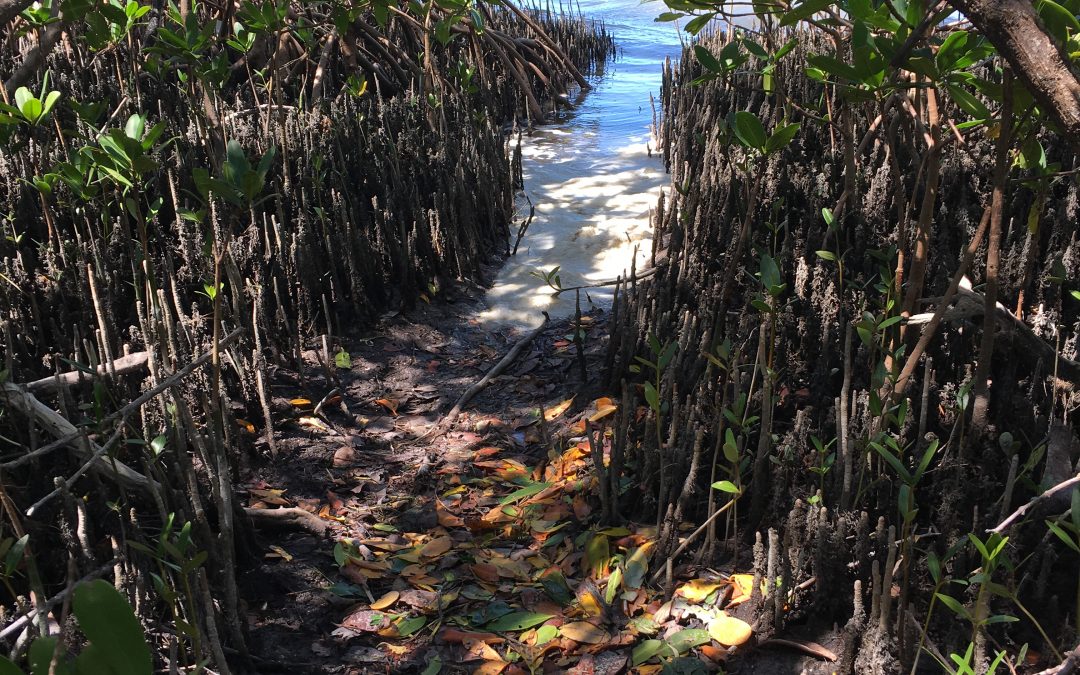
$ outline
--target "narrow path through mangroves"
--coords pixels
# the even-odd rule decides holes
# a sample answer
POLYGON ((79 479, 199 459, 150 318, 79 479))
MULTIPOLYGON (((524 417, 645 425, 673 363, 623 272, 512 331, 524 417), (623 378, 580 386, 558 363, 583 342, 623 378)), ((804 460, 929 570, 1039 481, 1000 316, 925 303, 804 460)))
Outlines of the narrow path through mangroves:
MULTIPOLYGON (((566 292, 556 299, 544 280, 533 274, 559 267, 563 287, 591 284, 611 279, 629 270, 636 249, 640 270, 651 247, 650 211, 668 180, 649 130, 654 118, 649 94, 658 95, 663 59, 679 54, 679 35, 674 25, 653 23, 657 7, 632 0, 606 0, 585 6, 585 15, 605 22, 620 47, 619 57, 595 78, 595 86, 575 109, 556 122, 537 129, 521 143, 525 193, 535 207, 535 216, 516 254, 507 261, 487 295, 488 308, 480 317, 485 324, 539 325, 542 309, 557 318, 574 314, 575 294, 566 292)), ((582 292, 582 308, 610 305, 613 289, 607 286, 582 292)), ((523 196, 520 202, 525 216, 530 210, 523 196)))

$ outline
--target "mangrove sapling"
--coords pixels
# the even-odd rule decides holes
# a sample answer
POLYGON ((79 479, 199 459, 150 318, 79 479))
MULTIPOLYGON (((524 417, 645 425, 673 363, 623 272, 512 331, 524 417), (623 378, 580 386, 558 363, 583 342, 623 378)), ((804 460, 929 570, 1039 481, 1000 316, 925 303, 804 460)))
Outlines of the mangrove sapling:
MULTIPOLYGON (((1044 520, 1048 529, 1070 549, 1080 556, 1080 486, 1072 491, 1070 510, 1055 520, 1044 520)), ((1076 602, 1074 609, 1074 631, 1080 636, 1080 579, 1077 579, 1076 602)))
POLYGON ((810 504, 815 505, 819 503, 823 498, 825 487, 825 478, 834 465, 836 457, 836 452, 830 450, 836 442, 836 438, 831 439, 828 443, 823 442, 819 437, 811 434, 811 442, 817 454, 817 465, 809 468, 809 470, 817 475, 819 480, 818 487, 819 493, 812 496, 808 500, 810 504))
POLYGON ((643 393, 650 410, 656 444, 655 459, 658 469, 657 502, 657 526, 659 530, 664 523, 665 511, 667 459, 664 455, 664 445, 663 434, 666 403, 661 398, 665 371, 675 356, 678 348, 678 342, 670 342, 662 345, 654 334, 648 333, 647 344, 655 361, 639 356, 634 359, 638 362, 630 366, 630 373, 641 373, 643 366, 649 369, 650 378, 643 383, 643 393))

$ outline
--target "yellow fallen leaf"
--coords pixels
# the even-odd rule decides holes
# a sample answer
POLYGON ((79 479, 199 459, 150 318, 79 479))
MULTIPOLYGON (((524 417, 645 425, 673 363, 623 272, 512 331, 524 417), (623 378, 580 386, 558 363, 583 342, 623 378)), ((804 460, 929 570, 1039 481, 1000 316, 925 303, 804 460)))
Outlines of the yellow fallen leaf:
POLYGON ((295 399, 290 399, 289 403, 295 407, 299 407, 310 406, 312 402, 308 399, 304 398, 293 398, 295 399))
POLYGON ((291 562, 294 557, 282 548, 278 546, 274 545, 270 545, 269 547, 272 552, 273 553, 267 554, 267 557, 279 557, 283 559, 287 562, 291 562))
POLYGON ((453 541, 450 536, 442 536, 430 541, 421 548, 419 552, 422 556, 429 557, 437 557, 442 555, 451 549, 453 545, 453 541))
POLYGON ((752 628, 748 623, 725 613, 722 613, 708 625, 709 636, 721 644, 728 646, 738 646, 746 642, 752 636, 752 628))
POLYGON ((572 404, 575 397, 566 400, 555 406, 544 411, 544 417, 546 421, 553 421, 564 413, 572 404))
POLYGON ((596 413, 589 417, 589 423, 595 423, 613 413, 618 409, 614 404, 610 406, 600 407, 599 406, 596 413))
POLYGON ((690 602, 695 603, 703 602, 707 597, 720 588, 721 584, 700 579, 694 579, 680 587, 676 592, 690 602))
POLYGON ((370 609, 375 610, 383 610, 393 605, 397 601, 400 596, 399 591, 391 590, 370 605, 370 609))
POLYGON ((247 432, 252 434, 255 433, 255 429, 254 425, 250 422, 246 420, 239 418, 235 418, 235 423, 247 432))
POLYGON ((410 645, 395 645, 388 642, 384 642, 379 645, 380 648, 384 648, 391 654, 395 656, 402 656, 409 652, 412 648, 410 645))
POLYGON ((332 431, 329 426, 317 417, 309 416, 303 416, 298 419, 298 423, 302 426, 315 428, 325 432, 330 432, 332 431))
POLYGON ((583 621, 566 624, 558 628, 561 635, 580 643, 593 644, 599 644, 611 640, 607 632, 591 623, 583 621))
POLYGON ((731 600, 728 602, 728 606, 733 606, 749 600, 752 592, 753 584, 753 575, 749 574, 735 574, 730 576, 728 580, 732 585, 734 589, 731 600))

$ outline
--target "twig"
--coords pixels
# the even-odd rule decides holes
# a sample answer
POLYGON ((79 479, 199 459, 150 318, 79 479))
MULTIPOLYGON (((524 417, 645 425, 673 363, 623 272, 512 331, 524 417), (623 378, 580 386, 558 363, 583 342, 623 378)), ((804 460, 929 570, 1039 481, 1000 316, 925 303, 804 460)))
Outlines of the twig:
POLYGON ((1040 503, 1053 497, 1060 492, 1066 491, 1075 486, 1080 486, 1080 472, 1078 474, 1048 489, 1017 509, 996 527, 987 532, 1000 534, 1040 503))
POLYGON ((1069 653, 1064 661, 1057 666, 1046 669, 1034 675, 1072 675, 1080 671, 1080 646, 1069 653))
POLYGON ((295 507, 287 508, 265 509, 245 507, 244 512, 256 527, 274 527, 303 529, 320 536, 325 536, 331 527, 327 522, 315 515, 301 508, 295 507))
MULTIPOLYGON (((667 558, 669 564, 685 551, 694 540, 721 514, 737 502, 737 497, 729 501, 717 510, 704 522, 682 542, 678 548, 667 558)), ((651 583, 656 583, 657 579, 664 573, 664 567, 656 571, 651 579, 651 583)))
POLYGON ((523 222, 518 231, 511 255, 516 255, 520 243, 535 215, 535 206, 527 196, 526 196, 530 209, 529 216, 523 222))
MULTIPOLYGON (((91 374, 81 370, 76 370, 68 372, 55 374, 21 385, 34 394, 45 393, 76 385, 91 374)), ((117 358, 109 363, 99 365, 95 371, 97 376, 114 375, 119 375, 142 371, 146 369, 149 358, 149 352, 140 352, 117 358)))
POLYGON ((583 289, 594 288, 617 285, 617 284, 635 282, 653 276, 667 265, 659 263, 657 266, 648 269, 630 278, 612 279, 583 285, 558 288, 553 295, 557 297, 565 292, 576 291, 583 289))
POLYGON ((425 439, 437 433, 448 430, 454 423, 464 407, 472 398, 486 387, 496 377, 512 364, 526 347, 545 329, 550 319, 548 312, 543 312, 544 320, 537 328, 529 332, 517 342, 503 358, 461 396, 447 415, 434 427, 422 436, 416 439, 414 443, 425 439))

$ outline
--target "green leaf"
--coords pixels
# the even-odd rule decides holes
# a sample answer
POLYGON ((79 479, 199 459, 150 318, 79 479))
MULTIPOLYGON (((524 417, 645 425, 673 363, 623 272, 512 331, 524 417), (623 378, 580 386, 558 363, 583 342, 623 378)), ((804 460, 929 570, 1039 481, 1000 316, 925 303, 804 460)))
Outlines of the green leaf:
POLYGON ((990 113, 986 106, 973 95, 962 87, 946 81, 945 86, 951 97, 961 109, 976 118, 981 119, 986 119, 990 117, 990 113))
POLYGON ((819 69, 824 72, 835 77, 848 79, 854 82, 861 82, 862 78, 860 72, 850 65, 842 62, 832 57, 821 55, 812 55, 807 57, 807 63, 814 67, 819 69))
POLYGON ((944 73, 950 70, 967 50, 969 35, 966 31, 957 31, 950 34, 941 44, 935 57, 935 63, 939 72, 944 73))
POLYGON ((11 661, 4 656, 0 656, 0 675, 25 675, 24 671, 23 671, 11 661))
POLYGON ((443 666, 440 655, 435 654, 428 662, 424 670, 422 671, 422 675, 436 675, 441 672, 443 666))
POLYGON ((836 255, 832 251, 824 250, 819 250, 815 252, 817 256, 827 261, 836 261, 837 259, 836 255))
POLYGON ((832 4, 832 0, 805 0, 800 4, 785 14, 779 23, 781 27, 791 26, 802 20, 810 18, 813 14, 823 10, 832 4))
POLYGON ((691 628, 679 631, 667 638, 668 645, 678 654, 682 654, 693 648, 710 642, 711 638, 706 630, 691 628))
POLYGON ((424 616, 419 616, 406 619, 397 624, 397 629, 400 636, 405 637, 410 636, 424 627, 428 621, 424 616))
POLYGON ((660 408, 659 395, 654 385, 650 382, 644 382, 644 393, 647 403, 653 411, 659 413, 660 408))
MULTIPOLYGON (((545 624, 537 628, 535 638, 535 645, 540 646, 549 642, 558 635, 558 628, 554 626, 545 624)), ((0 675, 4 675, 1 672, 0 675)))
POLYGON ((740 488, 730 481, 723 480, 714 483, 710 486, 714 489, 737 495, 741 493, 740 488))
POLYGON ((623 573, 621 568, 615 568, 611 573, 607 581, 605 588, 605 601, 608 605, 612 604, 623 580, 623 573))
POLYGON ((643 546, 635 549, 629 556, 624 564, 623 585, 628 589, 635 590, 641 587, 649 568, 649 559, 652 546, 643 546))
POLYGON ((1035 6, 1047 30, 1060 44, 1064 44, 1068 39, 1070 31, 1075 34, 1080 33, 1080 22, 1075 15, 1063 6, 1052 0, 1036 0, 1035 6))
POLYGON ((722 65, 712 54, 707 48, 699 44, 694 45, 694 51, 698 61, 708 70, 715 73, 721 73, 725 70, 722 65))
POLYGON ((73 611, 79 623, 80 628, 93 645, 102 650, 107 661, 116 675, 152 675, 152 656, 140 624, 130 606, 121 594, 108 581, 96 580, 76 586, 73 601, 73 611))
POLYGON ((632 652, 631 659, 632 665, 636 667, 647 662, 663 652, 671 650, 668 644, 661 640, 655 639, 646 640, 635 646, 632 652))
POLYGON ((539 482, 514 491, 500 500, 499 504, 502 505, 510 504, 519 500, 536 494, 551 486, 551 483, 539 482))
POLYGON ((723 446, 723 450, 725 458, 729 463, 734 463, 738 461, 738 446, 733 431, 730 429, 725 429, 725 438, 723 446))
POLYGON ((734 132, 739 141, 746 147, 761 150, 765 148, 767 141, 766 133, 762 124, 755 114, 745 111, 740 111, 735 113, 734 118, 734 132))
POLYGON ((793 139, 799 130, 801 124, 797 123, 792 123, 776 128, 767 140, 765 149, 767 153, 771 153, 786 147, 793 139))
POLYGON ((507 614, 486 624, 483 629, 490 631, 499 632, 522 631, 545 622, 555 615, 537 613, 524 611, 519 611, 507 614))
POLYGON ((1047 520, 1046 523, 1047 527, 1063 542, 1070 548, 1080 554, 1080 544, 1078 544, 1076 540, 1060 526, 1052 521, 1047 520))
MULTIPOLYGON (((47 637, 40 637, 34 640, 29 649, 28 660, 31 675, 49 675, 51 662, 58 643, 58 638, 51 636, 47 637)), ((62 648, 60 655, 63 659, 64 653, 62 648)), ((65 672, 67 668, 61 668, 60 671, 65 672)))
POLYGON ((350 369, 352 365, 350 353, 344 350, 339 350, 335 356, 335 365, 340 369, 350 369))
POLYGON ((610 560, 610 549, 608 539, 605 535, 596 534, 592 536, 586 546, 586 560, 589 571, 594 577, 599 578, 604 567, 607 566, 610 560))
POLYGON ((956 599, 948 595, 941 593, 936 593, 935 597, 961 618, 967 619, 971 616, 964 606, 956 599))

